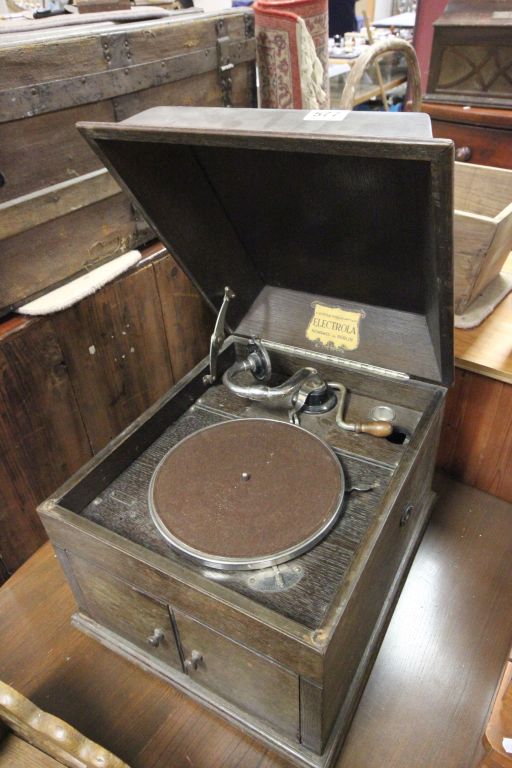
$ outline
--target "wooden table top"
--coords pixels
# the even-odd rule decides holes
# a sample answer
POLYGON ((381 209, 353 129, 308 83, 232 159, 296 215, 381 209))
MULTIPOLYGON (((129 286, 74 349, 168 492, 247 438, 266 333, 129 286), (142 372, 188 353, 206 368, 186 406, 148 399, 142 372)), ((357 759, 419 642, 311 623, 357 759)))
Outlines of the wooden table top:
MULTIPOLYGON (((510 293, 481 325, 470 330, 455 329, 454 342, 455 365, 459 368, 475 372, 508 383, 512 383, 512 293, 510 293)), ((503 267, 502 272, 512 273, 512 253, 503 267)))
MULTIPOLYGON (((442 477, 438 481, 441 496, 413 564, 336 768, 472 768, 482 754, 480 743, 492 699, 511 643, 512 557, 512 505, 442 477)), ((137 768, 286 768, 287 762, 164 682, 139 669, 70 626, 70 616, 74 609, 71 594, 49 544, 40 549, 0 590, 0 678, 31 698, 37 705, 62 718, 137 768)))

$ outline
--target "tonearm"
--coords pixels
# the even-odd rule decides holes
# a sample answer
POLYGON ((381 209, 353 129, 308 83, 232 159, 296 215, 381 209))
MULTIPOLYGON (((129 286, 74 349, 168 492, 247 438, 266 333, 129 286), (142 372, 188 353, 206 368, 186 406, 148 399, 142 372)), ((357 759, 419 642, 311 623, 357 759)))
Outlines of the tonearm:
MULTIPOLYGON (((339 382, 327 382, 313 367, 302 367, 282 383, 272 387, 267 384, 271 377, 272 371, 270 358, 260 339, 252 338, 248 344, 248 353, 246 357, 233 363, 224 374, 222 380, 227 389, 236 395, 253 401, 264 402, 267 407, 287 409, 289 419, 292 423, 299 424, 299 413, 323 413, 332 409, 338 400, 336 423, 342 429, 358 433, 364 433, 379 437, 388 437, 394 429, 388 421, 347 422, 342 418, 347 389, 339 382), (243 383, 236 380, 242 373, 250 373, 255 382, 243 383), (335 391, 340 394, 337 398, 335 391)), ((236 296, 230 288, 226 286, 222 304, 217 317, 210 343, 210 373, 204 377, 205 384, 213 384, 217 378, 217 358, 226 336, 225 323, 229 302, 236 296)))

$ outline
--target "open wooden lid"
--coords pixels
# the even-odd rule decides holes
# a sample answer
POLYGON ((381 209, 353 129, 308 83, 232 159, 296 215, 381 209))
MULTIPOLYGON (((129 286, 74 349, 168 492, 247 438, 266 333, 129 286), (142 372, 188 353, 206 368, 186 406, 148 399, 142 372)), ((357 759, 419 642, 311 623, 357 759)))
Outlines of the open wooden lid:
POLYGON ((219 309, 226 284, 237 294, 228 311, 228 325, 238 333, 371 365, 446 384, 452 381, 453 350, 452 263, 452 186, 453 144, 448 140, 432 140, 428 115, 349 112, 314 113, 305 111, 162 107, 151 109, 118 124, 82 123, 78 127, 131 197, 214 309, 219 309))

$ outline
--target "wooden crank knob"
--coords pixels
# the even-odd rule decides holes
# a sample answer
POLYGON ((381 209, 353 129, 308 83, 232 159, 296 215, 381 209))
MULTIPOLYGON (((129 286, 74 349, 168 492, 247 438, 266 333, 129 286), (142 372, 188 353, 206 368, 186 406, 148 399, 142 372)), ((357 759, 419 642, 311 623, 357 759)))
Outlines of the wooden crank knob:
POLYGON ((377 437, 387 437, 391 435, 393 431, 393 427, 391 423, 384 421, 368 421, 370 422, 363 423, 359 425, 361 432, 367 434, 377 437))

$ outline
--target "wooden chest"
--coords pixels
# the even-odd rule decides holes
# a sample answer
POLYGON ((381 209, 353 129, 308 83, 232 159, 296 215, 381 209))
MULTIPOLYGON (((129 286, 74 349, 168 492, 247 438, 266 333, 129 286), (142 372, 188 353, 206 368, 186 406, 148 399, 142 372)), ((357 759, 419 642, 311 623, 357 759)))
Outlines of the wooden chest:
POLYGON ((237 9, 222 14, 183 13, 151 20, 122 23, 107 22, 39 30, 34 28, 15 34, 0 30, 0 315, 95 266, 147 241, 154 234, 75 129, 77 120, 119 121, 155 104, 255 106, 255 48, 252 13, 237 9))
MULTIPOLYGON (((205 360, 40 507, 40 513, 78 602, 75 624, 111 648, 166 679, 303 767, 332 764, 346 732, 432 506, 431 480, 446 389, 452 378, 452 142, 431 139, 427 116, 164 108, 147 111, 119 125, 85 124, 81 130, 186 269, 212 307, 227 307, 227 285, 234 292, 227 319, 232 332, 222 347, 221 315, 212 339, 214 365, 205 360), (285 424, 327 444, 344 472, 346 491, 341 512, 324 537, 292 559, 257 569, 221 568, 184 557, 160 535, 148 497, 153 472, 167 453, 193 434, 251 419, 258 425, 285 424), (291 386, 289 377, 313 369, 332 387, 344 385, 349 392, 343 408, 340 388, 336 407, 317 410, 292 399, 292 409, 271 407, 268 391, 291 386), (230 385, 255 345, 272 361, 273 379, 241 394, 230 385), (349 430, 350 425, 378 418, 383 405, 393 427, 388 439, 349 430)), ((225 458, 214 446, 198 477, 215 481, 225 458)), ((177 497, 198 479, 186 469, 169 489, 177 497)), ((300 469, 288 487, 300 503, 300 469)), ((234 448, 244 457, 249 447, 241 443, 234 448)), ((263 515, 263 506, 255 505, 254 516, 263 515)))

